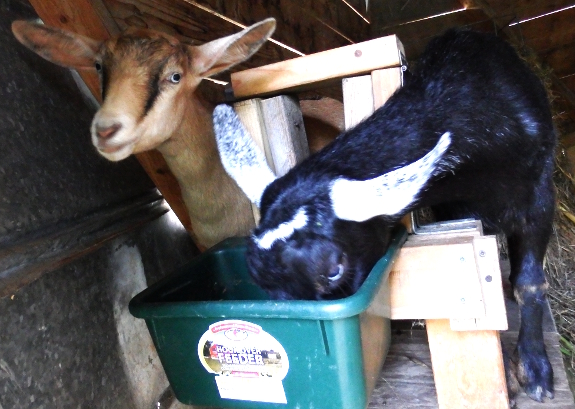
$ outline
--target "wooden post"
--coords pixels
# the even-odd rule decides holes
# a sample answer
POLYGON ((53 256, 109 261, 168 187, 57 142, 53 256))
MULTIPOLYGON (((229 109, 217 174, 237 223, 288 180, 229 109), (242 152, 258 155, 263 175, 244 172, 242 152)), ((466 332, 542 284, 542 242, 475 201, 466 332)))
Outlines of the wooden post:
POLYGON ((475 231, 428 236, 410 236, 400 253, 390 273, 391 319, 426 319, 426 324, 439 409, 474 408, 508 409, 508 402, 504 368, 498 330, 507 330, 507 323, 496 240, 495 236, 481 236, 479 228, 475 231))
MULTIPOLYGON (((309 149, 303 123, 303 119, 298 101, 293 97, 283 95, 263 100, 258 98, 239 102, 234 104, 234 108, 240 119, 252 138, 266 157, 267 163, 277 176, 283 176, 290 169, 309 155, 309 149)), ((252 203, 252 209, 256 224, 259 223, 260 216, 259 209, 252 203)))
POLYGON ((400 67, 394 68, 382 69, 376 70, 371 73, 372 81, 374 104, 374 108, 377 109, 383 105, 396 90, 402 86, 402 68, 400 67))
POLYGON ((461 332, 451 330, 449 320, 445 319, 426 319, 426 324, 434 377, 439 405, 439 409, 508 409, 509 406, 499 333, 493 330, 473 331, 465 331, 461 332))
POLYGON ((356 77, 346 78, 342 80, 342 86, 344 105, 344 119, 345 129, 350 129, 369 116, 374 112, 374 98, 372 88, 372 79, 370 75, 366 75, 356 77))
MULTIPOLYGON (((345 128, 348 129, 356 125, 362 120, 369 116, 377 109, 383 105, 387 100, 402 84, 402 67, 393 67, 395 68, 380 69, 372 71, 370 75, 360 76, 342 79, 342 85, 344 105, 345 128)), ((402 220, 402 223, 411 234, 412 231, 410 215, 406 215, 402 220)))
POLYGON ((276 97, 262 100, 262 109, 270 151, 273 158, 273 166, 278 177, 285 175, 289 170, 310 155, 301 112, 298 100, 294 97, 283 95, 276 97))

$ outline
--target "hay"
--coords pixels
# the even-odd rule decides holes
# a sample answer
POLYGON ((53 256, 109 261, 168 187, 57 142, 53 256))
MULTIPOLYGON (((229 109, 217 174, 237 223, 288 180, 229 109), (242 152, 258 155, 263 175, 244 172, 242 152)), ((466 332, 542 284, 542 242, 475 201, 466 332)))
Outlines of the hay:
MULTIPOLYGON (((561 138, 562 130, 558 128, 559 144, 556 157, 556 169, 554 175, 554 182, 556 189, 556 207, 552 234, 548 247, 544 264, 545 273, 549 284, 548 298, 560 338, 561 351, 563 355, 568 379, 571 389, 575 394, 575 175, 570 173, 569 161, 561 144, 561 138)), ((541 63, 537 54, 523 44, 514 44, 519 55, 541 80, 546 90, 552 109, 553 119, 556 124, 560 124, 564 113, 557 109, 556 101, 561 97, 553 90, 552 83, 553 69, 541 63)))
POLYGON ((545 271, 549 285, 548 298, 558 331, 561 337, 561 350, 563 354, 571 388, 575 391, 575 259, 575 179, 567 170, 567 160, 562 149, 560 149, 557 158, 557 164, 554 176, 557 198, 557 203, 553 228, 553 233, 547 251, 545 262, 545 271))

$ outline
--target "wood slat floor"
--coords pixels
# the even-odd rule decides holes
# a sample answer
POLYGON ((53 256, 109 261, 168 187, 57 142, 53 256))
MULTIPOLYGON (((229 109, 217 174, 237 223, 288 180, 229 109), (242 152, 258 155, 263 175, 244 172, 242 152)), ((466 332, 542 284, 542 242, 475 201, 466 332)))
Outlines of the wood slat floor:
MULTIPOLYGON (((402 322, 393 321, 392 342, 382 373, 374 391, 368 409, 399 409, 438 408, 429 348, 425 329, 420 326, 415 326, 410 322, 402 322)), ((545 313, 543 326, 546 349, 554 370, 555 392, 555 398, 547 401, 543 404, 533 401, 522 391, 516 399, 516 409, 575 409, 575 400, 567 381, 563 360, 559 348, 558 335, 549 307, 545 313)), ((513 352, 518 335, 519 325, 519 310, 517 304, 510 297, 506 297, 506 306, 509 326, 509 330, 500 333, 503 347, 509 354, 513 352)), ((504 260, 501 264, 502 273, 504 277, 508 276, 509 266, 504 260)))
MULTIPOLYGON (((392 344, 379 380, 373 393, 368 409, 377 409, 438 408, 427 337, 425 330, 419 329, 394 332, 392 344)), ((545 332, 545 340, 548 354, 554 369, 555 385, 556 390, 554 399, 541 404, 529 399, 522 391, 517 400, 517 409, 575 409, 574 399, 568 385, 561 355, 559 351, 557 334, 552 332, 545 332)), ((501 332, 503 345, 508 351, 512 351, 515 344, 518 332, 514 331, 501 332)))

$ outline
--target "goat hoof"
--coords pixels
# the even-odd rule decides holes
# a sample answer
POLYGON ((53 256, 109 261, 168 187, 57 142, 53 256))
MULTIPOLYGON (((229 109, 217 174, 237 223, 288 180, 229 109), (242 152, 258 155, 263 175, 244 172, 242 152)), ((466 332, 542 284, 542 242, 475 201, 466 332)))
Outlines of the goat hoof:
POLYGON ((539 402, 543 403, 544 401, 544 395, 549 399, 553 399, 554 395, 554 393, 546 390, 543 394, 543 389, 541 386, 537 386, 533 389, 530 389, 526 387, 525 386, 525 391, 528 396, 532 399, 539 402))
POLYGON ((550 363, 544 351, 542 354, 520 354, 517 364, 517 375, 519 381, 527 395, 532 399, 539 402, 543 402, 545 397, 552 399, 554 398, 553 375, 553 371, 550 363))

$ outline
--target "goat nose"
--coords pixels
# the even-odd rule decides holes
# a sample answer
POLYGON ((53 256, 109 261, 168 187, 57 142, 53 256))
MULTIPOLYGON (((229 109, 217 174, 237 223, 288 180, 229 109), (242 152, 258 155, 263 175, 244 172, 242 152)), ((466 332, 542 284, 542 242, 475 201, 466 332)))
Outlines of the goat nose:
POLYGON ((96 125, 96 132, 98 136, 99 137, 103 139, 108 139, 114 136, 122 126, 121 124, 117 123, 107 127, 100 126, 96 125))

